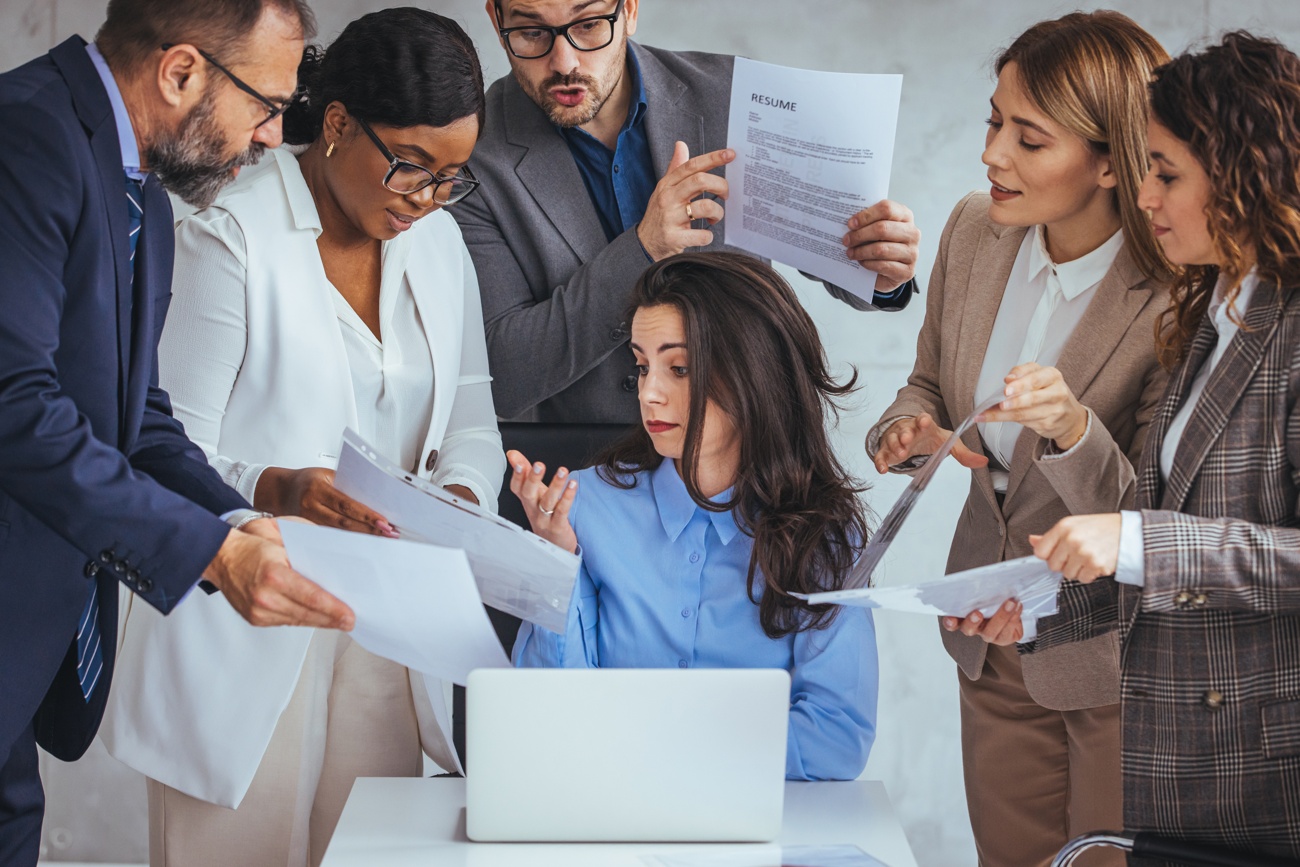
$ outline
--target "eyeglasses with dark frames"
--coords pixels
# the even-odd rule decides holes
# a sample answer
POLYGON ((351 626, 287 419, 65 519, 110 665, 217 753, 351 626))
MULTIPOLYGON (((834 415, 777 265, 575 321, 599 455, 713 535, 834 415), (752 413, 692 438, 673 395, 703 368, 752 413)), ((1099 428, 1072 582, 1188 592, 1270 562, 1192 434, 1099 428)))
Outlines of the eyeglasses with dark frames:
MULTIPOLYGON (((263 105, 267 112, 267 116, 257 124, 255 128, 259 128, 283 114, 294 102, 301 91, 300 87, 291 98, 283 103, 278 103, 265 96, 249 85, 220 63, 213 56, 202 49, 194 46, 199 55, 206 61, 227 77, 235 87, 251 96, 263 105)), ((165 51, 169 50, 176 44, 172 43, 165 43, 160 47, 165 51)))
POLYGON ((433 200, 441 207, 446 207, 463 200, 477 189, 479 182, 466 165, 455 176, 440 178, 423 166, 397 158, 364 120, 354 115, 354 119, 389 163, 389 169, 383 180, 384 187, 400 195, 411 195, 434 184, 433 200))
MULTIPOLYGON (((603 49, 612 43, 615 35, 615 24, 623 9, 623 0, 618 0, 618 4, 613 14, 580 19, 558 27, 536 24, 507 28, 499 28, 498 32, 512 54, 519 59, 536 59, 547 56, 553 49, 556 37, 563 36, 575 50, 587 52, 603 49)), ((498 25, 504 21, 501 5, 498 1, 496 6, 498 25)))

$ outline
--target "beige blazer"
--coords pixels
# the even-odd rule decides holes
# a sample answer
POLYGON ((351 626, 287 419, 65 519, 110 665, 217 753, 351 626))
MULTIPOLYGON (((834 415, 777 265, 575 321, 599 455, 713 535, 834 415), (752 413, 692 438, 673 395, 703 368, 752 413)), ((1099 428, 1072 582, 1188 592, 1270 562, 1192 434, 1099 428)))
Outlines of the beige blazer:
MULTIPOLYGON (((1155 359, 1154 322, 1168 302, 1168 287, 1143 276, 1124 246, 1104 278, 1057 363, 1067 385, 1091 413, 1091 428, 1084 442, 1067 456, 1043 460, 1048 443, 1026 428, 1014 449, 1005 503, 999 508, 988 469, 972 470, 970 492, 957 525, 947 565, 950 572, 1032 554, 1028 535, 1043 533, 1066 515, 1116 511, 1133 505, 1136 463, 1167 378, 1155 359)), ((882 419, 928 413, 950 430, 974 408, 979 373, 1005 288, 1027 228, 998 226, 988 218, 988 194, 971 193, 957 205, 944 231, 929 287, 925 321, 919 334, 915 368, 882 419)), ((1119 702, 1118 599, 1114 581, 1096 582, 1087 586, 1070 581, 1062 588, 1060 613, 1039 621, 1039 638, 1053 647, 1034 653, 1034 644, 1021 647, 1027 691, 1042 706, 1065 711, 1119 702)), ((942 632, 944 644, 968 678, 980 678, 987 644, 980 638, 942 632)), ((976 426, 964 433, 963 442, 978 454, 985 451, 976 426)))

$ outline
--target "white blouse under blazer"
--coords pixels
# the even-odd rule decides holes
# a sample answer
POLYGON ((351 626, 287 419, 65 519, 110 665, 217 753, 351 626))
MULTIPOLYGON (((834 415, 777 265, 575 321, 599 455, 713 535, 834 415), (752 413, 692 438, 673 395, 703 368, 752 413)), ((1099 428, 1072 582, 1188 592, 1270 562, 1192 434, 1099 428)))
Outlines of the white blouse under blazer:
MULTIPOLYGON (((160 381, 172 396, 176 415, 226 480, 251 501, 262 467, 336 467, 344 428, 389 430, 403 417, 369 403, 359 409, 333 286, 327 280, 316 243, 322 224, 294 154, 278 148, 222 193, 214 206, 179 223, 174 296, 159 349, 160 381)), ((244 797, 299 678, 313 630, 299 627, 253 628, 221 596, 197 591, 167 617, 123 599, 118 662, 101 736, 114 757, 174 789, 221 806, 236 807, 244 797)), ((422 343, 432 361, 433 391, 427 424, 412 437, 392 435, 393 448, 415 453, 415 472, 439 485, 460 484, 470 488, 485 507, 493 510, 506 464, 490 396, 490 380, 476 275, 456 222, 447 212, 438 210, 383 246, 381 299, 409 290, 425 340, 406 342, 407 357, 422 343)), ((441 767, 455 768, 449 738, 437 721, 448 719, 441 683, 411 673, 423 748, 441 767)), ((397 342, 405 321, 381 337, 397 342)))

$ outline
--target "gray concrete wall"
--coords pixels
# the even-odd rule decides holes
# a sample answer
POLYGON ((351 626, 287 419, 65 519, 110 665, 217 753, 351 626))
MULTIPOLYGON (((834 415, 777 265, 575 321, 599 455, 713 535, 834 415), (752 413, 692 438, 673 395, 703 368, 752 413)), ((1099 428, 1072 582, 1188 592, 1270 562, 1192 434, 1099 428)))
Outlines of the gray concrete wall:
MULTIPOLYGON (((653 45, 741 54, 769 62, 829 70, 904 73, 905 80, 891 195, 913 208, 923 233, 921 276, 928 275, 939 235, 953 204, 968 190, 986 186, 980 160, 991 80, 988 66, 995 51, 1036 20, 1073 10, 1077 4, 1055 0, 851 0, 794 3, 771 0, 647 0, 642 4, 640 40, 653 45)), ((885 614, 878 617, 882 685, 877 745, 866 775, 886 782, 922 867, 964 867, 975 864, 961 779, 955 669, 940 648, 936 625, 930 618, 885 614)), ((143 784, 97 749, 76 765, 45 763, 50 800, 45 838, 51 860, 145 860, 143 784)), ((924 305, 891 316, 852 314, 791 273, 819 324, 833 360, 860 368, 864 384, 856 410, 844 417, 835 439, 845 459, 860 473, 876 479, 862 453, 863 434, 908 374, 924 305)), ((1300 4, 1290 0, 1120 0, 1112 5, 1139 20, 1173 52, 1230 28, 1249 27, 1300 47, 1300 4)), ((76 31, 89 38, 102 19, 103 0, 0 0, 0 69, 16 65, 76 31)), ((961 470, 951 465, 941 472, 879 576, 885 582, 941 573, 952 528, 967 488, 961 470)), ((479 0, 412 0, 464 22, 480 47, 489 81, 507 72, 507 66, 479 0)), ((372 0, 315 0, 326 41, 357 15, 392 4, 372 0)), ((898 479, 884 479, 866 496, 882 515, 903 487, 898 479)))

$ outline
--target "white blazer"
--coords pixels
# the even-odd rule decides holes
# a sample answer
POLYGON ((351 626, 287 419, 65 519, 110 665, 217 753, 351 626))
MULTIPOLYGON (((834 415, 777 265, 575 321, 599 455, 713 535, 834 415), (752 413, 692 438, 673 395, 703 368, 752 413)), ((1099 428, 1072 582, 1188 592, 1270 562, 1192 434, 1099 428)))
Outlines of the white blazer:
MULTIPOLYGON (((251 500, 256 478, 249 467, 291 467, 336 466, 344 427, 357 427, 357 408, 333 299, 316 244, 322 224, 294 155, 280 148, 243 173, 210 208, 179 222, 173 301, 159 347, 160 382, 173 398, 175 413, 224 478, 251 500), (203 340, 221 310, 186 285, 214 267, 243 272, 245 342, 203 340), (211 228, 219 220, 227 234, 211 228), (215 233, 225 246, 211 244, 215 233)), ((146 605, 132 606, 129 592, 123 600, 116 671, 100 735, 112 755, 146 775, 193 797, 232 808, 243 799, 299 678, 313 630, 306 628, 253 628, 219 595, 196 591, 165 618, 146 605)), ((439 484, 469 486, 485 507, 494 509, 506 463, 491 403, 487 358, 476 275, 456 223, 447 212, 438 210, 383 247, 383 280, 405 274, 425 331, 434 369, 434 401, 417 473, 439 484)), ((442 768, 456 768, 450 740, 438 723, 448 719, 442 683, 411 673, 423 748, 442 768)), ((223 283, 223 291, 239 291, 238 281, 223 283)))

